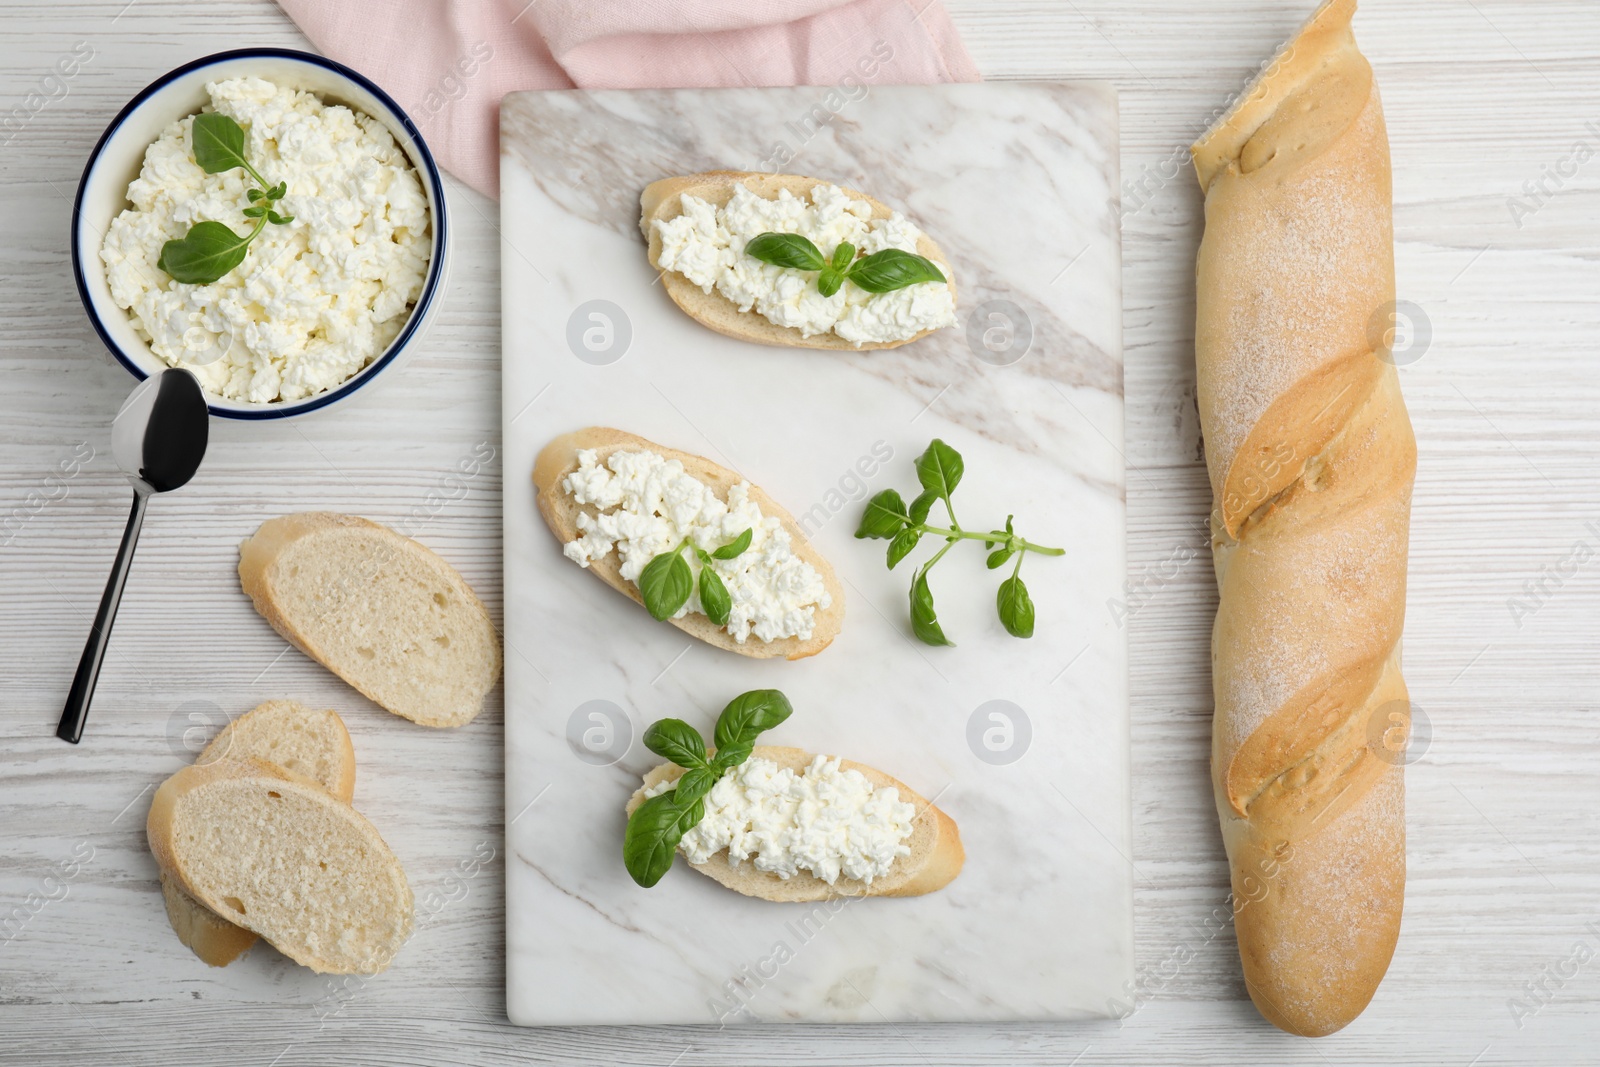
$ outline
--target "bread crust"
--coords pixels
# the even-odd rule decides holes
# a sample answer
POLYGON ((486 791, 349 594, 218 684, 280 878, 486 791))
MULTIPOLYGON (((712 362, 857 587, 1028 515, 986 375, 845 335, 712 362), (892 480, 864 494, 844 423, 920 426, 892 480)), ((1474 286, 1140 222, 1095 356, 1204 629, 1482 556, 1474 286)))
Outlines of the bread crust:
POLYGON ((1390 742, 1409 727, 1409 701, 1400 669, 1410 505, 1417 450, 1385 339, 1371 325, 1394 300, 1389 151, 1376 85, 1349 29, 1355 0, 1328 0, 1235 105, 1191 150, 1206 198, 1206 229, 1198 260, 1196 344, 1199 404, 1213 493, 1212 544, 1220 596, 1213 636, 1214 722, 1212 760, 1214 795, 1230 863, 1237 934, 1247 988, 1264 1018, 1290 1033, 1316 1037, 1337 1031, 1361 1013, 1384 977, 1399 933, 1405 877, 1402 751, 1390 742))
MULTIPOLYGON (((766 345, 845 351, 864 351, 897 348, 937 331, 926 329, 904 340, 855 344, 831 331, 805 337, 799 329, 774 324, 753 309, 745 312, 715 289, 708 294, 678 271, 666 270, 661 275, 662 286, 676 305, 692 318, 716 332, 739 340, 766 345)), ((781 190, 806 200, 814 187, 839 183, 798 175, 775 175, 757 172, 722 170, 662 179, 647 185, 641 196, 641 229, 648 244, 648 261, 660 272, 661 238, 652 224, 682 215, 681 196, 687 193, 721 208, 732 198, 735 184, 744 184, 750 192, 765 199, 776 199, 781 190)), ((955 275, 943 250, 925 232, 918 242, 917 253, 937 263, 947 280, 953 299, 957 298, 955 275)), ((887 219, 895 212, 874 198, 853 188, 838 186, 849 196, 872 205, 872 219, 887 219)))
MULTIPOLYGON (((602 465, 616 451, 648 451, 682 463, 686 471, 712 488, 725 502, 728 491, 745 479, 706 458, 666 447, 625 431, 602 427, 591 427, 556 437, 539 452, 532 475, 540 513, 559 542, 564 544, 580 536, 576 520, 580 513, 598 514, 593 507, 578 505, 562 487, 562 479, 579 468, 578 451, 594 449, 602 465)), ((759 487, 751 485, 748 498, 768 517, 776 517, 790 536, 796 555, 817 570, 832 601, 828 609, 816 608, 812 636, 804 641, 794 636, 766 642, 750 636, 742 644, 703 614, 693 612, 667 621, 689 635, 714 646, 749 657, 800 659, 815 655, 827 647, 842 629, 845 607, 844 591, 828 561, 813 547, 791 515, 759 487)), ((590 563, 586 570, 642 606, 644 601, 635 584, 622 577, 620 556, 614 551, 590 563)))
POLYGON ((252 537, 241 544, 238 570, 242 591, 250 597, 258 613, 286 640, 304 654, 322 664, 375 703, 394 714, 424 726, 439 728, 465 725, 476 718, 501 671, 502 659, 497 636, 490 644, 494 659, 477 699, 435 714, 389 706, 381 694, 344 675, 286 613, 273 588, 273 565, 284 550, 300 538, 335 529, 359 529, 386 540, 397 554, 419 555, 439 571, 463 603, 480 617, 483 627, 495 629, 486 607, 456 569, 427 547, 380 524, 357 516, 325 512, 302 512, 265 521, 252 537))
MULTIPOLYGON (((839 897, 903 897, 923 895, 941 889, 955 879, 964 864, 964 850, 957 825, 951 817, 903 782, 873 767, 840 758, 841 770, 858 770, 878 789, 896 788, 902 801, 913 804, 917 812, 909 842, 911 854, 897 858, 888 874, 869 883, 841 876, 832 885, 803 870, 786 880, 776 874, 758 870, 751 861, 735 867, 730 863, 726 849, 691 867, 737 893, 775 902, 817 902, 839 897)), ((798 773, 810 766, 816 756, 802 749, 785 746, 757 746, 751 754, 798 773)), ((669 762, 650 770, 624 809, 629 816, 644 800, 646 790, 664 781, 675 781, 685 769, 669 762)))

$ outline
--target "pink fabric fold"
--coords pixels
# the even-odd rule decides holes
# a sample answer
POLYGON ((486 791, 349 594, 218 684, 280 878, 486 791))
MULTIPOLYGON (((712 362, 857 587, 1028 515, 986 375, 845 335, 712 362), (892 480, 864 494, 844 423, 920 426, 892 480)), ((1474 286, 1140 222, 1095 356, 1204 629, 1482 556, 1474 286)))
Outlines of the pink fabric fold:
POLYGON ((493 197, 498 194, 498 113, 501 96, 515 90, 566 88, 675 88, 850 84, 851 79, 889 85, 979 81, 979 74, 941 3, 931 0, 429 0, 280 0, 281 5, 318 49, 376 81, 410 113, 441 165, 471 186, 493 197))

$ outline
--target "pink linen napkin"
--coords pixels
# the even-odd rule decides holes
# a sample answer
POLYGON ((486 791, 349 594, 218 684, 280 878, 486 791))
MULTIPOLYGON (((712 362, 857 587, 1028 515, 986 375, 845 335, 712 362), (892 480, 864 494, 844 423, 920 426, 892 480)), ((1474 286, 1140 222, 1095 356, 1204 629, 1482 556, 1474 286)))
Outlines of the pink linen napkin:
POLYGON ((371 77, 408 111, 443 167, 490 197, 498 194, 498 108, 504 93, 524 89, 896 84, 978 81, 979 75, 939 0, 408 0, 280 0, 281 6, 323 52, 371 77))

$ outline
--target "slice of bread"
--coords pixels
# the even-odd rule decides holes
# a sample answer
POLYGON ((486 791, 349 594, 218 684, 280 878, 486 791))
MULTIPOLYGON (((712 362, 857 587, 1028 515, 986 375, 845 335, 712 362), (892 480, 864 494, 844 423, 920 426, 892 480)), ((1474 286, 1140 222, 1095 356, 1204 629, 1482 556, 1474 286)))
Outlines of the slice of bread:
MULTIPOLYGON (((741 312, 736 304, 714 289, 709 295, 679 271, 663 271, 662 284, 672 301, 692 318, 715 331, 740 340, 769 345, 852 351, 896 348, 936 331, 926 330, 900 341, 854 343, 830 331, 807 337, 797 328, 777 325, 754 310, 741 312)), ((700 174, 668 178, 651 183, 641 194, 641 229, 648 243, 648 260, 658 271, 662 240, 653 224, 683 215, 681 196, 688 193, 720 209, 733 197, 735 184, 743 184, 750 192, 765 199, 776 199, 781 190, 808 201, 813 187, 837 183, 799 175, 774 175, 756 172, 714 171, 700 174)), ((944 253, 925 233, 918 242, 917 253, 937 263, 955 297, 955 276, 944 253)), ((872 219, 886 219, 894 214, 892 209, 866 194, 841 186, 843 193, 872 205, 872 219)))
MULTIPOLYGON (((875 768, 841 759, 841 769, 859 771, 878 789, 895 787, 901 801, 913 804, 917 812, 909 840, 910 853, 895 860, 888 874, 867 883, 841 876, 831 885, 803 870, 787 880, 774 873, 761 871, 748 861, 732 866, 726 849, 691 867, 728 888, 745 895, 777 902, 815 902, 835 897, 874 896, 904 897, 926 894, 945 887, 958 875, 964 863, 964 851, 956 824, 947 814, 902 782, 875 768)), ((816 756, 804 750, 785 746, 757 746, 752 754, 799 773, 809 767, 816 756)), ((676 780, 685 770, 669 762, 649 771, 625 808, 629 816, 644 800, 646 790, 662 782, 676 780)))
MULTIPOLYGON (((259 759, 307 777, 347 804, 352 799, 355 779, 355 758, 349 735, 340 717, 332 710, 315 711, 291 700, 268 701, 228 724, 197 757, 197 764, 204 765, 223 759, 259 759)), ((257 935, 219 916, 187 894, 166 869, 160 871, 160 882, 168 917, 180 941, 210 966, 227 966, 255 944, 257 935)))
MULTIPOLYGON (((579 467, 578 451, 595 449, 601 465, 616 451, 648 451, 682 463, 686 471, 704 483, 726 501, 728 491, 745 479, 702 457, 661 446, 643 438, 616 429, 592 427, 555 438, 538 454, 533 473, 539 510, 555 536, 564 544, 581 536, 576 522, 579 513, 597 514, 595 507, 578 504, 562 485, 563 479, 579 467)), ((690 635, 714 646, 754 658, 784 657, 793 660, 812 656, 828 646, 841 629, 844 615, 844 592, 830 564, 812 546, 790 514, 758 487, 750 486, 749 498, 766 517, 777 517, 789 534, 795 554, 818 571, 833 603, 827 608, 816 608, 812 636, 804 641, 795 636, 766 642, 751 636, 741 643, 705 615, 694 612, 667 621, 690 635)), ((643 599, 636 585, 621 576, 621 556, 614 551, 590 562, 588 571, 643 606, 643 599)))
POLYGON ((386 968, 413 931, 414 898, 399 861, 367 819, 315 783, 264 761, 224 759, 180 770, 157 789, 147 823, 147 836, 158 862, 186 893, 214 912, 261 936, 286 956, 320 973, 376 973, 386 968))
POLYGON ((478 715, 501 670, 500 640, 488 612, 458 572, 429 549, 376 523, 354 516, 311 512, 268 520, 241 546, 238 570, 243 591, 250 596, 258 612, 286 639, 388 711, 428 727, 462 726, 478 715))

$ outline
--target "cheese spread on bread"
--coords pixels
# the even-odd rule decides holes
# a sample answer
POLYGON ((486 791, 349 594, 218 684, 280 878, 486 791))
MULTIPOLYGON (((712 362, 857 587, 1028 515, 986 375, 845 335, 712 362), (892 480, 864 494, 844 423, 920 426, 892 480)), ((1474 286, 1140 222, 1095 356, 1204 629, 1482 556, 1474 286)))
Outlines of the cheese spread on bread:
MULTIPOLYGON (((908 854, 916 807, 900 800, 897 788, 876 788, 859 770, 842 770, 839 758, 819 755, 800 773, 754 755, 720 777, 705 799, 705 815, 680 841, 679 848, 691 863, 702 863, 725 848, 732 867, 750 859, 758 870, 773 873, 786 880, 805 870, 832 886, 841 875, 867 884, 888 874, 895 860, 908 854)), ((647 798, 674 789, 676 782, 663 782, 645 791, 647 798)))
MULTIPOLYGON (((564 554, 582 567, 614 550, 619 554, 621 576, 634 584, 653 557, 672 550, 685 539, 708 553, 732 541, 747 529, 753 532, 750 547, 735 558, 711 562, 733 601, 726 631, 741 644, 751 636, 765 642, 791 637, 807 640, 812 636, 817 609, 830 607, 833 601, 819 572, 795 553, 790 535, 776 516, 765 516, 749 498, 750 485, 743 481, 729 490, 725 502, 710 487, 686 471, 682 463, 648 451, 616 451, 601 465, 595 450, 578 450, 578 468, 562 479, 562 487, 578 504, 595 509, 596 513, 580 512, 576 521, 580 536, 564 545, 564 554)), ((697 580, 690 598, 674 617, 702 611, 697 580)), ((697 578, 702 563, 690 552, 684 556, 697 578)))
POLYGON ((810 239, 826 258, 842 243, 848 242, 862 255, 892 248, 915 254, 923 232, 897 212, 887 219, 872 219, 872 206, 827 183, 812 188, 809 202, 782 189, 776 199, 760 198, 738 183, 729 202, 720 208, 688 193, 681 195, 682 215, 652 223, 662 239, 659 267, 681 273, 708 294, 715 290, 745 311, 754 311, 776 325, 798 329, 806 338, 830 331, 855 344, 906 340, 927 330, 953 326, 956 321, 954 298, 946 282, 926 282, 883 293, 870 293, 848 281, 830 297, 820 295, 816 274, 767 264, 745 253, 745 243, 763 232, 798 233, 810 239))

